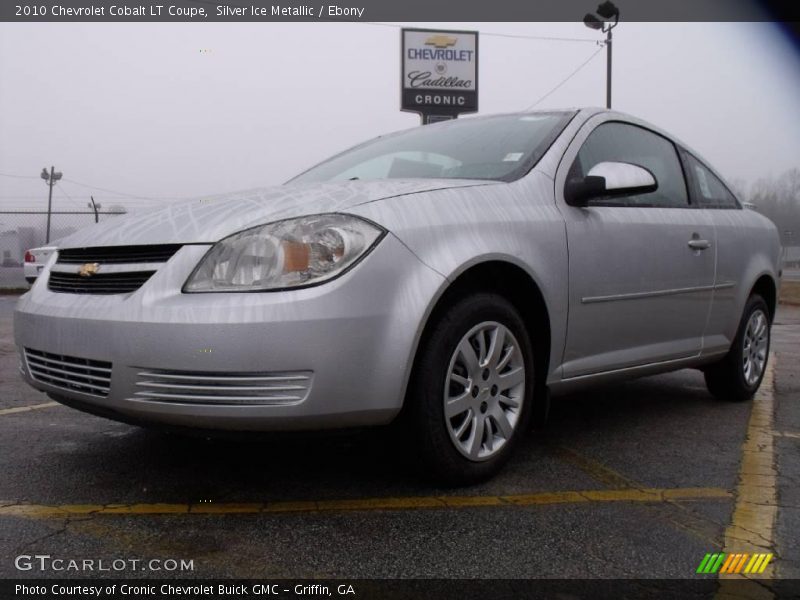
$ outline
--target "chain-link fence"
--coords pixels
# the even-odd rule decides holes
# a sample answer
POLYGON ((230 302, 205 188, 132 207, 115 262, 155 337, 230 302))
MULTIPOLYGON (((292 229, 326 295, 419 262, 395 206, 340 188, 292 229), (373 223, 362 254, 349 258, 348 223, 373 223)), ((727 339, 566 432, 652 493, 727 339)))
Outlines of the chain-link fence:
MULTIPOLYGON (((47 211, 0 211, 0 288, 24 288, 28 286, 24 274, 24 255, 27 250, 46 245, 47 211)), ((100 211, 96 214, 91 211, 53 212, 50 218, 50 242, 55 242, 82 228, 94 223, 96 219, 100 221, 120 216, 121 212, 100 211)))

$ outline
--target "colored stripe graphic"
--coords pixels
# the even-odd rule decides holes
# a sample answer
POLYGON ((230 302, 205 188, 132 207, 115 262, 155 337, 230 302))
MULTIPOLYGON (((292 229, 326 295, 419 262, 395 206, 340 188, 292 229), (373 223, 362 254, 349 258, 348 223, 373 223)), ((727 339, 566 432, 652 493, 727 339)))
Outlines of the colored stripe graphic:
POLYGON ((735 574, 743 573, 750 574, 758 574, 763 573, 767 566, 773 558, 774 554, 758 553, 751 554, 747 553, 736 553, 732 554, 720 553, 709 553, 704 556, 695 573, 702 574, 714 574, 718 573, 735 574))
POLYGON ((728 554, 720 570, 721 573, 726 573, 735 561, 738 554, 728 554))
POLYGON ((723 553, 719 553, 716 560, 708 572, 711 573, 716 573, 719 569, 723 562, 727 554, 723 553))
POLYGON ((733 567, 731 572, 735 573, 739 573, 744 566, 745 562, 749 558, 749 554, 744 553, 746 554, 742 554, 740 560, 736 562, 734 567, 733 567))
POLYGON ((771 559, 773 558, 773 554, 770 553, 765 555, 763 561, 759 567, 758 573, 763 573, 771 559))
POLYGON ((704 558, 701 562, 696 571, 696 573, 706 573, 707 566, 709 562, 710 562, 713 555, 711 554, 706 554, 704 558))
POLYGON ((752 557, 746 567, 744 571, 746 573, 756 572, 759 567, 764 555, 755 553, 752 557))

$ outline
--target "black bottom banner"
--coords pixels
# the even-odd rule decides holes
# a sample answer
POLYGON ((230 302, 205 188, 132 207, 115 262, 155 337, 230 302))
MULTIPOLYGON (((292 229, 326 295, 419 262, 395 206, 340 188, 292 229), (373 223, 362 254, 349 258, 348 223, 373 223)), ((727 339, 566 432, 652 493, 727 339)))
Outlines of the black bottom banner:
POLYGON ((424 599, 467 600, 521 599, 586 600, 658 598, 684 600, 722 598, 752 599, 765 598, 800 598, 800 580, 695 579, 677 580, 642 579, 611 580, 601 579, 572 580, 500 579, 398 579, 370 580, 366 579, 296 580, 275 579, 271 580, 119 580, 98 578, 61 580, 47 579, 1 580, 0 585, 0 599, 68 600, 96 598, 110 600, 169 599, 173 598, 227 600, 255 597, 294 600, 301 598, 314 599, 327 598, 365 600, 409 600, 424 599))

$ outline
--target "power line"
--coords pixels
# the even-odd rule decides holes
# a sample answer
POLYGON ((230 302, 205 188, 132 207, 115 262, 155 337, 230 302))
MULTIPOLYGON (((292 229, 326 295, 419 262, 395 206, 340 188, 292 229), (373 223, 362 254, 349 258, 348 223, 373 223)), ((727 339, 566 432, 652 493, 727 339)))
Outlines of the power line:
MULTIPOLYGON (((174 200, 191 199, 190 197, 170 196, 150 196, 146 197, 140 196, 126 196, 125 199, 148 200, 174 200)), ((0 200, 18 200, 41 199, 42 195, 15 195, 0 195, 0 200)), ((117 199, 112 197, 105 197, 108 199, 117 199)), ((121 197, 119 200, 123 200, 121 197)))
POLYGON ((60 192, 68 199, 71 201, 72 201, 72 199, 67 192, 63 188, 59 183, 56 183, 57 187, 58 187, 60 192))
MULTIPOLYGON (((83 187, 102 191, 119 196, 122 196, 130 199, 143 200, 176 200, 185 199, 185 197, 179 196, 149 196, 137 195, 83 183, 69 178, 63 178, 63 182, 68 182, 83 187)), ((32 199, 39 198, 39 195, 0 195, 0 199, 32 199)), ((4 173, 0 173, 0 176, 22 179, 41 179, 39 177, 4 173)), ((67 196, 69 198, 68 194, 61 188, 67 196)))
POLYGON ((480 36, 485 36, 505 38, 516 39, 526 39, 540 41, 578 42, 587 43, 596 43, 596 40, 584 38, 553 37, 551 36, 540 36, 516 34, 508 34, 497 32, 480 32, 480 36))
POLYGON ((130 198, 143 199, 155 199, 147 196, 137 196, 123 192, 121 192, 87 184, 74 180, 67 178, 63 180, 77 185, 91 189, 99 190, 121 196, 125 196, 130 198))
POLYGON ((535 107, 556 91, 574 76, 582 69, 605 48, 601 47, 590 56, 573 71, 564 79, 549 91, 523 110, 527 111, 535 107))
POLYGON ((60 193, 64 195, 71 203, 75 204, 76 202, 66 191, 61 184, 57 183, 56 186, 60 193))
POLYGON ((9 178, 28 179, 40 179, 40 177, 38 176, 31 176, 19 175, 3 173, 0 173, 0 176, 9 177, 9 178))
MULTIPOLYGON (((518 34, 514 34, 495 32, 479 31, 480 36, 495 37, 517 39, 523 39, 543 41, 578 42, 597 44, 597 41, 593 39, 583 38, 556 37, 554 36, 542 36, 518 34)), ((395 24, 387 23, 360 21, 351 21, 355 23, 366 25, 386 27, 401 29, 405 26, 395 24)))
MULTIPOLYGON (((48 215, 47 211, 39 210, 41 211, 25 210, 0 210, 0 215, 19 215, 23 214, 48 215)), ((89 210, 77 211, 73 210, 71 211, 51 211, 51 215, 94 215, 95 213, 89 210)), ((111 214, 118 215, 123 213, 112 211, 105 211, 99 210, 97 214, 111 214)))
MULTIPOLYGON (((134 199, 159 199, 159 198, 147 196, 138 196, 126 193, 90 185, 67 178, 63 178, 63 180, 87 188, 94 189, 121 196, 123 196, 134 199)), ((0 173, 0 176, 21 179, 39 179, 40 177, 4 173, 0 173)), ((25 198, 26 196, 7 196, 5 197, 21 198, 25 198)), ((161 197, 161 199, 172 198, 179 198, 177 197, 161 197)), ((69 199, 69 197, 63 189, 62 190, 69 199)), ((32 198, 37 196, 27 196, 32 198)))

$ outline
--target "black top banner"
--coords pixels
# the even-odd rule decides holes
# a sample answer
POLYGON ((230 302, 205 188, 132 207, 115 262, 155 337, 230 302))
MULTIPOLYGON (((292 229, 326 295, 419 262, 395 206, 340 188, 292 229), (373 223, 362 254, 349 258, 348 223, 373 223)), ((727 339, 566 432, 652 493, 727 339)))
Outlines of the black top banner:
MULTIPOLYGON (((0 3, 0 22, 166 22, 238 22, 345 21, 444 22, 491 22, 520 21, 529 22, 580 21, 586 13, 596 9, 597 0, 493 0, 489 2, 482 0, 338 0, 336 4, 329 4, 323 0, 29 0, 11 0, 0 3)), ((747 21, 800 21, 800 1, 715 0, 615 0, 623 20, 632 22, 747 21)))

